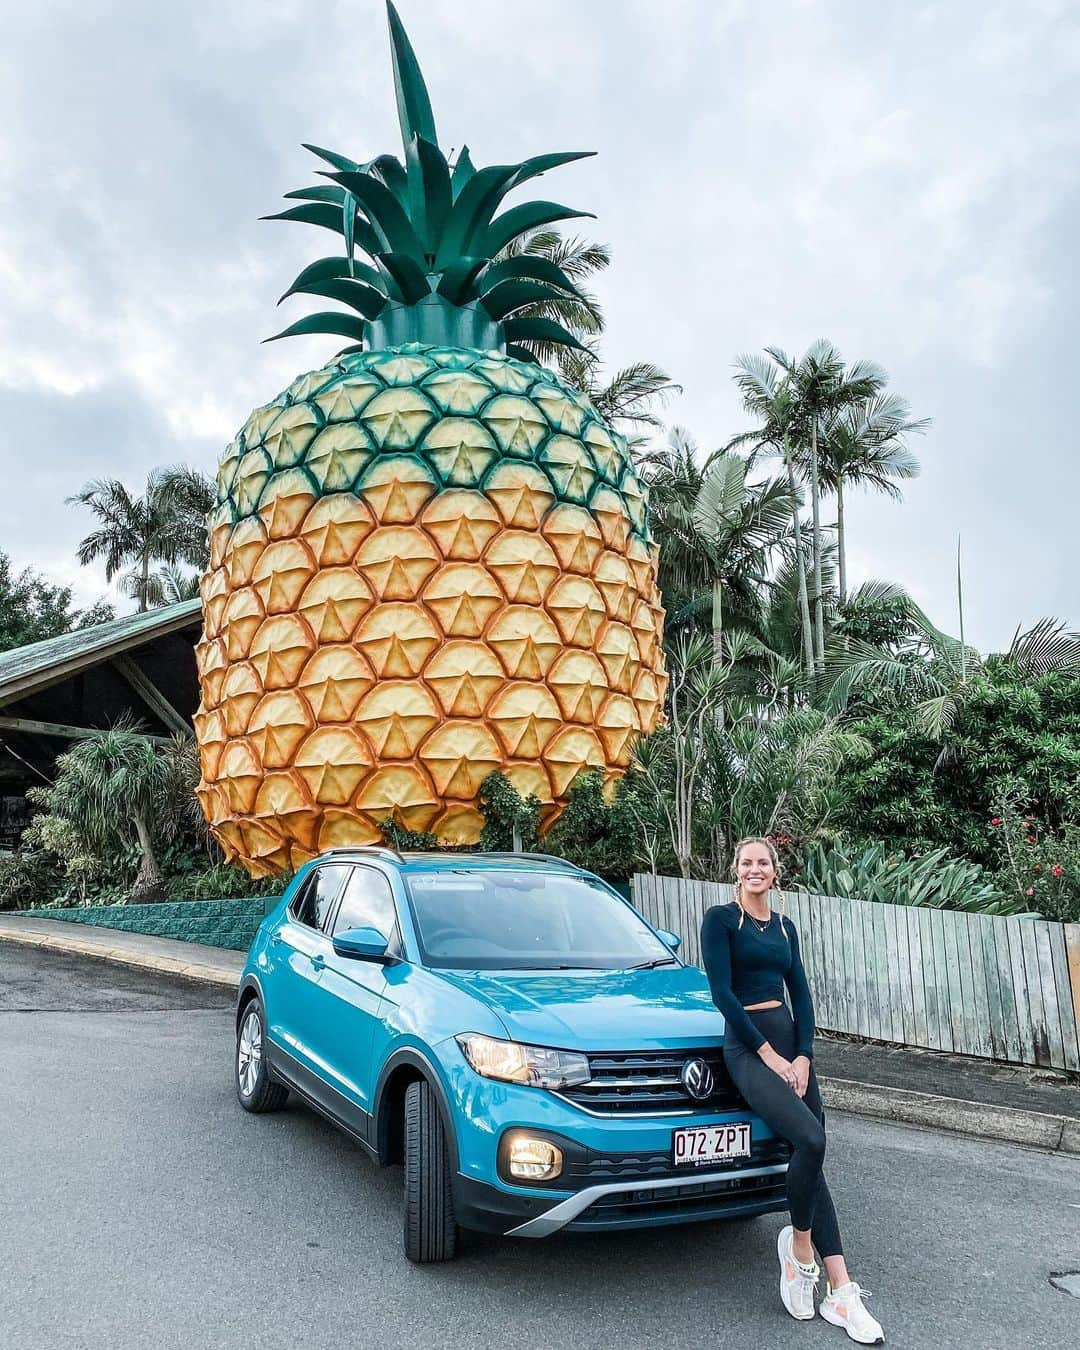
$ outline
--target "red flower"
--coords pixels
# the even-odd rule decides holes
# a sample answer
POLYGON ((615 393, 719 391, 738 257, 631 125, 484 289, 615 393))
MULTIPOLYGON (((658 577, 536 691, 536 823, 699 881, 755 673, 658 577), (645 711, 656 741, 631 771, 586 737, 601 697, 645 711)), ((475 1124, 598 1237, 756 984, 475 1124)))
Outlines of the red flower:
POLYGON ((1063 869, 1059 864, 1054 864, 1051 869, 1054 877, 1059 879, 1063 874, 1063 869))
POLYGON ((1026 842, 1030 845, 1034 845, 1036 842, 1036 837, 1030 834, 1026 836, 1026 842))
POLYGON ((992 826, 997 826, 1001 824, 1001 817, 993 817, 990 822, 992 826))
POLYGON ((1034 893, 1033 888, 1030 887, 1025 890, 1025 895, 1029 897, 1033 896, 1034 893))

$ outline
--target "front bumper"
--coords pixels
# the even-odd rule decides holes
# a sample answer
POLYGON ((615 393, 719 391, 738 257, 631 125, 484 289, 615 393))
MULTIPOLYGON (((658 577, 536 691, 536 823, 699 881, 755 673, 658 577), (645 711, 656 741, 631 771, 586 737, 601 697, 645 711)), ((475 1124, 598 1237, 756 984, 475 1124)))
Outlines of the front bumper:
POLYGON ((464 1227, 506 1236, 543 1238, 565 1229, 580 1231, 621 1230, 750 1216, 786 1209, 786 1160, 754 1165, 752 1158, 744 1166, 677 1176, 597 1183, 565 1196, 540 1195, 476 1181, 458 1174, 454 1186, 456 1220, 464 1227))
POLYGON ((786 1208, 786 1173, 790 1147, 745 1105, 722 1111, 605 1115, 585 1110, 556 1093, 481 1078, 470 1069, 455 1044, 439 1046, 455 1137, 454 1203, 458 1222, 464 1227, 504 1235, 541 1238, 563 1229, 594 1231, 637 1228, 760 1214, 786 1208), (675 1167, 672 1155, 672 1132, 681 1126, 725 1124, 741 1120, 751 1122, 751 1156, 704 1168, 675 1167), (553 1182, 519 1186, 499 1174, 499 1144, 506 1132, 515 1128, 551 1137, 564 1153, 564 1170, 553 1182))

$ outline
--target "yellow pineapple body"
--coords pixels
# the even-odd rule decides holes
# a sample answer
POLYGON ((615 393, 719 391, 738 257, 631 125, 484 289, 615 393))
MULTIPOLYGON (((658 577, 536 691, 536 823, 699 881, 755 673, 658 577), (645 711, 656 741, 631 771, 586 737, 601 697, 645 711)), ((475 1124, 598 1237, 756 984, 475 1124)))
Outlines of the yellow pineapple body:
POLYGON ((655 552, 648 536, 645 495, 621 439, 582 397, 546 370, 499 353, 416 344, 351 355, 295 381, 277 400, 252 414, 220 465, 218 507, 211 521, 211 567, 203 581, 205 631, 197 653, 203 699, 195 719, 203 771, 198 796, 225 853, 257 875, 295 868, 328 846, 379 842, 387 818, 450 843, 476 843, 482 823, 475 799, 485 775, 501 768, 523 795, 536 793, 550 825, 580 770, 594 767, 613 777, 626 770, 635 739, 658 725, 665 686, 655 552))

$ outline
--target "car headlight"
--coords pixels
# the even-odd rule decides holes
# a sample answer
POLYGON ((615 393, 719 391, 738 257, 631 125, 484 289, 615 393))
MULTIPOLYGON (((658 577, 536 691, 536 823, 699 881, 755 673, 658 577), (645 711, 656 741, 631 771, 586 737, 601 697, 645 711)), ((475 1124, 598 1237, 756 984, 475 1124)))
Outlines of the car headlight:
POLYGON ((481 1076, 535 1087, 556 1090, 589 1082, 591 1076, 587 1057, 582 1053, 526 1045, 489 1037, 478 1033, 466 1033, 456 1038, 468 1063, 481 1076))

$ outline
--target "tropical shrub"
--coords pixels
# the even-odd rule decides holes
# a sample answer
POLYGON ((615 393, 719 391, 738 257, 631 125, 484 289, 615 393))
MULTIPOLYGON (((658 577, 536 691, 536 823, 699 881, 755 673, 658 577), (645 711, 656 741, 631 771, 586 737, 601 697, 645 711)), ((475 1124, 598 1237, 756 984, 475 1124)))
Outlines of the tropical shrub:
POLYGON ((598 769, 579 772, 571 786, 566 807, 542 843, 544 849, 610 881, 627 882, 634 872, 649 865, 648 847, 641 825, 643 809, 640 776, 632 772, 615 783, 605 785, 603 774, 598 769))
POLYGON ((512 851, 516 848, 524 852, 537 851, 541 816, 541 804, 535 794, 523 799, 503 772, 496 770, 486 777, 481 786, 477 806, 485 821, 478 844, 482 851, 512 851))
POLYGON ((848 761, 838 773, 836 824, 851 837, 907 850, 943 847, 995 869, 1002 865, 1000 846, 988 821, 1001 814, 1003 797, 1015 803, 1022 815, 1034 816, 1043 835, 1059 835, 1070 822, 1080 821, 1080 678, 1059 673, 1026 678, 1010 670, 984 670, 968 687, 952 721, 938 738, 931 734, 913 705, 886 707, 855 721, 851 727, 871 746, 872 754, 860 761, 848 761))
POLYGON ((168 900, 173 901, 227 899, 280 894, 288 883, 290 877, 251 878, 245 870, 223 862, 217 862, 198 870, 186 871, 170 878, 168 885, 168 900))
POLYGON ((1023 813, 1015 798, 1003 793, 997 813, 989 821, 998 858, 998 878, 1003 888, 1021 905, 1037 911, 1044 918, 1061 922, 1080 922, 1080 823, 1072 822, 1056 833, 1045 830, 1034 815, 1023 813))
POLYGON ((814 843, 807 850, 799 882, 800 888, 815 894, 895 904, 959 910, 989 914, 1012 914, 1032 909, 1019 898, 1005 894, 979 864, 951 856, 943 847, 910 858, 879 843, 850 853, 841 845, 814 843))
POLYGON ((36 907, 44 903, 62 884, 62 877, 54 859, 42 851, 30 848, 21 848, 11 852, 0 852, 0 910, 18 910, 36 907))

